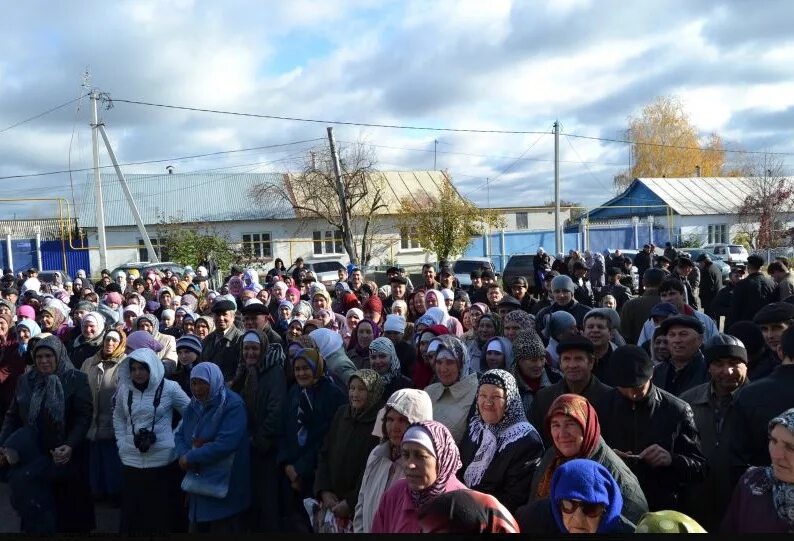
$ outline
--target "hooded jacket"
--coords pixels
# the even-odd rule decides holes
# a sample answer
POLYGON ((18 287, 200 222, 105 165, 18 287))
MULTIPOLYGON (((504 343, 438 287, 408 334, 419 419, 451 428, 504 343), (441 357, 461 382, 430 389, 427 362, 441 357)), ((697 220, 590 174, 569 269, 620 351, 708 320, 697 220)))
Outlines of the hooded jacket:
POLYGON ((117 369, 118 379, 118 387, 113 417, 114 430, 121 460, 124 465, 140 469, 162 467, 176 460, 174 435, 172 427, 173 410, 183 413, 190 400, 176 381, 164 380, 165 372, 163 363, 152 350, 144 348, 132 352, 122 362, 117 369), (130 359, 145 364, 149 367, 149 382, 142 392, 134 386, 131 380, 129 367, 130 359), (134 446, 133 423, 136 431, 143 428, 152 430, 153 422, 156 441, 146 453, 141 452, 134 446), (162 381, 163 385, 160 403, 155 414, 153 404, 157 388, 162 381), (132 405, 128 406, 130 393, 132 397, 132 405))
POLYGON ((478 386, 478 375, 473 372, 463 377, 448 388, 439 382, 432 384, 425 388, 433 403, 433 419, 445 425, 449 430, 456 442, 460 442, 466 433, 468 419, 473 406, 478 386))
POLYGON ((101 352, 98 352, 83 362, 81 371, 87 375, 92 397, 93 409, 93 416, 92 423, 87 436, 89 440, 115 440, 115 432, 113 422, 114 409, 113 405, 118 387, 118 368, 125 355, 122 350, 121 355, 102 360, 101 352))

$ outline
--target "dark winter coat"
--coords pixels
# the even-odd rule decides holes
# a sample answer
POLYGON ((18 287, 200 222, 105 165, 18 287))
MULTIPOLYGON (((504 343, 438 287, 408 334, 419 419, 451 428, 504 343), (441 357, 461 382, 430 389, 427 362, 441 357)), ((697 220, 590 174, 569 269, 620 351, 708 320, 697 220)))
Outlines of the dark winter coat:
MULTIPOLYGON (((530 419, 531 407, 537 393, 546 388, 561 381, 563 376, 560 372, 549 364, 544 365, 544 372, 541 378, 541 387, 536 391, 532 391, 518 372, 518 366, 514 367, 513 372, 525 412, 529 421, 530 419)), ((535 428, 542 432, 541 426, 535 428)))
POLYGON ((676 370, 671 361, 659 363, 654 367, 653 382, 656 386, 676 396, 680 396, 684 392, 711 380, 703 354, 698 350, 695 355, 685 367, 679 371, 676 370))
POLYGON ((701 273, 701 280, 699 290, 700 302, 705 311, 711 315, 711 306, 714 299, 719 291, 722 287, 722 274, 714 263, 707 263, 701 273))
MULTIPOLYGON (((497 452, 485 471, 478 485, 468 488, 489 494, 497 498, 509 511, 513 512, 526 501, 527 492, 537 467, 540 462, 544 452, 544 445, 537 431, 532 431, 529 435, 508 445, 504 450, 497 452)), ((472 441, 467 432, 460 445, 460 453, 463 466, 458 472, 458 476, 463 482, 463 476, 467 468, 472 462, 479 447, 479 442, 472 441)))
POLYGON ((383 398, 387 399, 395 392, 402 389, 413 388, 413 382, 411 378, 406 377, 401 374, 398 378, 393 378, 389 384, 385 386, 383 394, 383 398))
MULTIPOLYGON (((548 435, 542 429, 545 425, 545 417, 550 407, 554 400, 563 394, 567 394, 571 392, 564 378, 557 383, 537 392, 531 408, 531 413, 529 419, 532 424, 541 431, 543 439, 547 446, 551 446, 551 441, 548 435)), ((598 404, 612 391, 612 387, 604 384, 597 377, 593 375, 591 381, 581 394, 584 397, 598 410, 598 404)))
POLYGON ((631 289, 619 283, 617 284, 608 284, 601 288, 598 298, 599 304, 605 296, 610 295, 616 299, 617 305, 617 310, 619 313, 622 308, 632 297, 631 289))
POLYGON ((620 314, 621 318, 620 333, 625 339, 628 344, 635 344, 638 342, 643 326, 650 316, 651 308, 662 301, 656 289, 646 288, 642 296, 629 300, 622 308, 620 314))
POLYGON ((225 335, 223 330, 217 329, 209 334, 204 340, 199 362, 212 362, 218 365, 221 369, 225 381, 231 381, 235 375, 239 361, 241 357, 243 332, 234 325, 225 335))
POLYGON ((637 477, 652 511, 681 508, 680 493, 686 487, 704 480, 708 472, 708 465, 701 448, 692 410, 687 403, 651 384, 648 395, 641 402, 634 402, 626 398, 616 389, 611 391, 601 403, 598 411, 603 438, 612 449, 638 454, 651 445, 658 444, 672 455, 671 466, 653 468, 638 459, 625 460, 637 477))
MULTIPOLYGON (((733 436, 724 418, 720 420, 716 413, 716 397, 712 395, 712 385, 709 381, 683 393, 680 398, 690 404, 693 411, 696 426, 700 436, 701 447, 709 465, 708 475, 703 482, 691 486, 683 495, 683 506, 687 513, 709 532, 717 530, 729 503, 733 485, 730 472, 730 443, 733 436)), ((730 412, 732 404, 727 406, 726 415, 730 412)))
POLYGON ((19 345, 16 341, 10 341, 5 343, 0 349, 0 422, 1 424, 5 412, 9 407, 12 401, 16 388, 17 382, 24 372, 26 365, 26 356, 20 355, 18 351, 19 345))
POLYGON ((732 437, 731 444, 732 480, 737 480, 749 466, 767 466, 771 463, 768 448, 768 424, 771 419, 790 408, 794 407, 794 365, 779 365, 770 375, 747 385, 736 393, 733 406, 726 420, 732 437))
POLYGON ((395 345, 395 349, 399 360, 400 360, 401 372, 404 376, 410 378, 413 370, 413 365, 416 359, 416 348, 410 343, 404 341, 400 341, 395 345))
POLYGON ((565 311, 569 313, 574 317, 579 328, 583 328, 584 317, 593 307, 585 305, 578 302, 574 299, 569 304, 562 306, 555 303, 539 311, 536 317, 536 328, 538 333, 542 335, 543 331, 550 316, 557 311, 565 311))
POLYGON ((751 321, 758 311, 764 306, 775 300, 775 292, 776 286, 773 280, 768 276, 760 272, 755 272, 750 274, 736 284, 731 302, 731 306, 728 319, 725 326, 727 328, 734 323, 738 321, 751 321))
POLYGON ((67 351, 70 359, 74 367, 81 367, 85 360, 93 356, 100 351, 104 337, 103 333, 91 340, 86 340, 82 333, 69 345, 67 345, 67 351))
POLYGON ((361 482, 370 452, 380 441, 372 433, 377 414, 383 403, 379 402, 356 418, 349 405, 343 405, 337 409, 318 457, 318 463, 314 485, 314 493, 319 501, 321 492, 329 491, 335 494, 341 501, 345 499, 351 510, 356 508, 361 482))

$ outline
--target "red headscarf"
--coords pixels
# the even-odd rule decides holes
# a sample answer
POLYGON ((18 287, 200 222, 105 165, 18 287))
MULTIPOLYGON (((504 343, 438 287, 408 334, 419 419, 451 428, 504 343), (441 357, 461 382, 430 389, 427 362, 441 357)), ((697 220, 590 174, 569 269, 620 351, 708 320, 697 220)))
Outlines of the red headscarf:
POLYGON ((379 296, 375 295, 369 297, 363 305, 361 309, 365 312, 370 311, 381 315, 381 322, 383 319, 383 303, 379 296))
POLYGON ((562 394, 552 403, 545 418, 545 428, 547 434, 551 435, 551 420, 556 415, 564 415, 569 417, 579 424, 583 433, 583 439, 581 447, 577 454, 569 457, 563 456, 555 446, 556 456, 547 470, 538 486, 537 497, 549 497, 551 480, 554 472, 561 464, 570 460, 580 458, 588 458, 593 454, 601 439, 600 425, 596 411, 586 398, 575 394, 562 394))
POLYGON ((357 296, 353 292, 348 292, 343 295, 341 300, 342 300, 343 313, 347 313, 351 308, 360 308, 360 302, 357 296))
MULTIPOLYGON (((416 388, 423 389, 430 384, 435 375, 434 368, 425 362, 421 355, 418 342, 421 337, 418 335, 416 345, 416 361, 413 365, 412 375, 412 379, 416 388)), ((437 336, 449 334, 448 328, 442 325, 432 325, 422 332, 429 332, 437 336)))

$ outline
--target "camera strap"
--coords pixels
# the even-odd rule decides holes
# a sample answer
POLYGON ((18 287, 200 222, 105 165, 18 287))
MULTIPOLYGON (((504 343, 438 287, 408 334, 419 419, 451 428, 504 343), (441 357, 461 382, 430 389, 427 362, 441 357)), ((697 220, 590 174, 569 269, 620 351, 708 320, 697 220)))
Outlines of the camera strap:
MULTIPOLYGON (((165 378, 163 378, 155 391, 155 395, 153 401, 154 410, 151 430, 154 431, 156 420, 156 415, 157 409, 161 401, 165 378)), ((134 423, 133 423, 131 407, 133 402, 133 391, 131 388, 128 392, 128 398, 127 402, 130 422, 132 430, 132 434, 135 435, 136 431, 134 423)))

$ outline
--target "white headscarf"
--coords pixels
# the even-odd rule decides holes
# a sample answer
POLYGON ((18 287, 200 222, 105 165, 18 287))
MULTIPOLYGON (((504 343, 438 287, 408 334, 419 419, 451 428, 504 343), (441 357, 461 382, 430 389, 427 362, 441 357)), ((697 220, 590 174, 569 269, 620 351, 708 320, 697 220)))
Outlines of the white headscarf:
POLYGON ((309 336, 316 343, 321 355, 325 359, 340 349, 343 348, 344 344, 342 337, 337 333, 329 329, 321 328, 310 332, 309 336))

